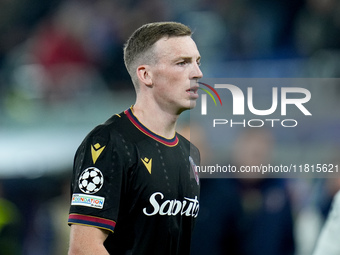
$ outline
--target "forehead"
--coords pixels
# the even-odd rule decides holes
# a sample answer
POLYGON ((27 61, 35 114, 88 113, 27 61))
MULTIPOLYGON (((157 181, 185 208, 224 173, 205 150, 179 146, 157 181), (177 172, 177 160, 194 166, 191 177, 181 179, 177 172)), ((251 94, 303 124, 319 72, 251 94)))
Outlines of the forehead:
POLYGON ((159 40, 155 43, 155 51, 156 55, 160 58, 165 57, 169 58, 188 57, 196 58, 200 56, 196 45, 192 38, 189 36, 181 36, 179 37, 164 37, 159 40))

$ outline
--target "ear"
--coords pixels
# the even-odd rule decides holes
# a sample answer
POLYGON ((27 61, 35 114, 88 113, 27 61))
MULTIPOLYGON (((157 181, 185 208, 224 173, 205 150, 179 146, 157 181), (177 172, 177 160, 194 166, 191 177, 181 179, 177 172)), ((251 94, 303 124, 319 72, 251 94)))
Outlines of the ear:
POLYGON ((151 86, 152 84, 152 78, 150 70, 150 66, 146 65, 141 65, 137 67, 137 76, 139 80, 139 81, 148 86, 151 86))

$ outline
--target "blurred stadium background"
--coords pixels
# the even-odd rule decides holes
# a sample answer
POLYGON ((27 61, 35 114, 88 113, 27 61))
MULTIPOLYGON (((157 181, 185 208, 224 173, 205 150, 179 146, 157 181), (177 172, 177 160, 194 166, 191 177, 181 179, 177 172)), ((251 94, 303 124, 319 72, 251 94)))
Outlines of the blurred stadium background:
MULTIPOLYGON (((205 77, 260 78, 338 78, 340 74, 340 2, 336 0, 319 1, 315 0, 184 0, 96 0, 53 0, 49 1, 27 0, 5 0, 0 3, 0 254, 46 255, 53 254, 66 254, 68 238, 67 213, 69 202, 69 182, 75 150, 88 132, 96 125, 132 105, 136 96, 123 63, 122 46, 129 35, 138 27, 146 22, 172 20, 182 22, 188 25, 195 31, 194 36, 202 56, 202 67, 205 77)), ((324 219, 327 215, 332 197, 340 185, 337 180, 290 180, 292 207, 294 238, 293 250, 283 254, 310 255, 324 219)), ((335 137, 334 145, 340 145, 338 128, 327 130, 328 137, 335 137)), ((340 97, 340 88, 334 86, 331 95, 336 102, 340 97)), ((208 254, 195 247, 195 254, 208 254)), ((334 120, 334 127, 339 127, 339 120, 334 120)), ((297 146, 308 146, 302 140, 297 146)), ((330 93, 320 88, 319 93, 330 93)), ((214 236, 223 235, 216 230, 214 236)), ((221 254, 222 248, 213 254, 221 254)), ((334 150, 334 158, 339 152, 334 150)), ((197 247, 201 243, 193 242, 197 247)))

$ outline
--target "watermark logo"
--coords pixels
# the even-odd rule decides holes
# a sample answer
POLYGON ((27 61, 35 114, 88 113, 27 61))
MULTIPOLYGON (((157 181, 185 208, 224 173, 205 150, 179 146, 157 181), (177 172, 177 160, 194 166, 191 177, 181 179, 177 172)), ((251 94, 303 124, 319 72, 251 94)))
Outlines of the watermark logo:
POLYGON ((252 119, 248 120, 244 119, 237 122, 232 119, 229 120, 224 118, 214 119, 213 122, 213 126, 229 124, 232 126, 239 125, 253 127, 263 127, 267 121, 273 128, 276 122, 280 122, 283 127, 295 127, 299 123, 294 119, 285 119, 283 120, 275 118, 270 118, 268 117, 273 114, 279 112, 279 116, 287 116, 287 110, 288 106, 295 111, 301 112, 305 116, 312 116, 312 113, 307 109, 306 105, 311 99, 311 93, 308 89, 300 87, 272 87, 268 95, 272 95, 266 97, 265 101, 271 100, 271 105, 265 109, 259 109, 254 106, 254 100, 256 97, 254 93, 253 87, 247 87, 245 94, 240 87, 232 84, 214 84, 214 87, 205 83, 199 82, 200 85, 203 85, 209 89, 199 87, 200 89, 206 93, 201 94, 201 115, 207 115, 208 111, 207 101, 207 93, 213 100, 216 107, 217 103, 215 97, 216 95, 222 107, 222 101, 220 97, 222 90, 232 95, 232 116, 244 116, 248 113, 257 116, 265 116, 269 118, 266 119, 252 119), (215 89, 220 89, 220 95, 215 89), (208 89, 212 91, 211 93, 208 89))
MULTIPOLYGON (((215 106, 217 106, 217 102, 216 102, 215 98, 210 91, 204 88, 200 87, 198 88, 200 89, 207 93, 206 94, 202 94, 201 97, 202 102, 201 105, 201 113, 202 115, 206 115, 207 113, 207 98, 207 94, 210 96, 213 100, 215 104, 215 106)), ((217 97, 219 101, 221 106, 222 106, 222 102, 220 97, 216 90, 211 86, 205 83, 199 82, 198 82, 199 84, 204 86, 210 89, 217 97)))

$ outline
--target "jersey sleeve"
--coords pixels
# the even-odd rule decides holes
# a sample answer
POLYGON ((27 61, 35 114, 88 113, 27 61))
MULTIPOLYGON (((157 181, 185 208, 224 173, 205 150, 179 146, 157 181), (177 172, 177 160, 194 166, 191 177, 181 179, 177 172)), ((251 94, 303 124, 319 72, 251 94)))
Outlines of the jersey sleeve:
POLYGON ((75 156, 72 181, 71 186, 71 203, 68 224, 75 224, 95 227, 114 232, 115 227, 121 202, 122 193, 125 187, 124 178, 127 169, 126 160, 123 154, 129 146, 124 145, 124 139, 120 139, 119 134, 114 135, 105 128, 99 127, 88 135, 78 149, 75 156))

